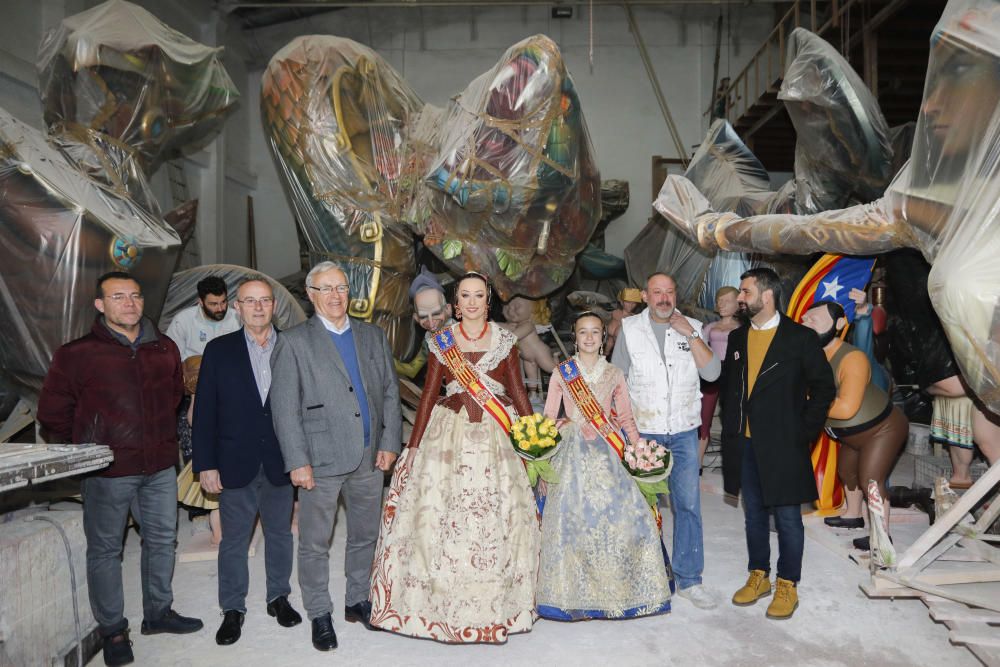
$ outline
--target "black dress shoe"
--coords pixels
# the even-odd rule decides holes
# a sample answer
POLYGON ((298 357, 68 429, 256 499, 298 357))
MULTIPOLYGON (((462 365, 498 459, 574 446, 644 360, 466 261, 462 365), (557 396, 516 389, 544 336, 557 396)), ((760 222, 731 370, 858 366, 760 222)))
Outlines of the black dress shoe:
POLYGON ((370 620, 372 606, 369 601, 364 601, 350 606, 345 606, 345 621, 352 623, 361 622, 369 631, 381 631, 381 629, 371 625, 370 620))
POLYGON ((338 644, 332 621, 331 614, 327 614, 312 620, 312 642, 315 649, 322 651, 329 651, 337 648, 338 644))
POLYGON ((129 640, 128 629, 121 632, 104 638, 103 643, 103 656, 105 663, 108 667, 115 667, 130 664, 134 662, 134 656, 132 650, 132 642, 129 640))
POLYGON ((216 634, 216 643, 219 645, 231 645, 240 639, 241 635, 241 630, 244 620, 245 614, 236 610, 230 610, 225 612, 223 621, 219 629, 216 634))
POLYGON ((202 629, 203 624, 200 619, 182 616, 172 609, 168 609, 164 615, 157 620, 143 619, 141 626, 141 634, 148 635, 165 633, 176 634, 186 634, 196 632, 202 629))
POLYGON ((856 518, 846 518, 838 516, 833 517, 828 517, 824 519, 824 523, 828 526, 838 528, 859 529, 864 527, 864 519, 860 517, 856 518))
POLYGON ((870 536, 865 536, 860 538, 855 538, 852 542, 854 548, 863 551, 870 551, 870 536))
POLYGON ((286 596, 281 596, 267 604, 267 612, 269 616, 276 618, 280 626, 287 627, 292 627, 301 623, 302 619, 299 613, 295 611, 288 601, 286 596))

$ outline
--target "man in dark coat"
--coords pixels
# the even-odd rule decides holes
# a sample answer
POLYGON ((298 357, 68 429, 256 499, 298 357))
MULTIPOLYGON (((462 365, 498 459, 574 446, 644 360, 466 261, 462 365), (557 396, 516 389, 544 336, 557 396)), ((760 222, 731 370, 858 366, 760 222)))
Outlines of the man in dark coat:
POLYGON ((172 578, 175 560, 177 491, 175 465, 177 459, 176 410, 183 393, 181 367, 177 346, 143 315, 143 296, 139 283, 127 273, 113 271, 98 278, 95 306, 99 312, 90 334, 59 347, 48 370, 39 400, 37 419, 49 442, 105 444, 110 447, 116 459, 109 468, 82 481, 83 519, 87 545, 87 578, 91 605, 102 639, 106 665, 124 665, 134 661, 124 610, 121 565, 123 538, 130 506, 135 500, 142 516, 142 577, 143 609, 142 634, 197 632, 203 627, 200 620, 181 616, 172 610, 172 578))
POLYGON ((733 595, 734 605, 752 605, 759 599, 771 594, 769 529, 768 514, 773 513, 778 534, 779 550, 775 595, 766 613, 770 619, 790 618, 798 604, 797 591, 804 545, 804 532, 800 504, 816 500, 818 496, 810 459, 810 446, 824 424, 828 408, 836 395, 834 379, 816 333, 777 312, 781 289, 778 275, 769 268, 754 268, 742 275, 738 301, 740 311, 750 322, 730 334, 724 370, 722 394, 722 449, 725 492, 737 496, 742 490, 750 573, 747 584, 733 595))
POLYGON ((274 300, 272 286, 261 276, 251 276, 239 284, 235 307, 243 323, 243 328, 210 341, 205 349, 195 399, 193 429, 193 467, 205 492, 219 494, 222 535, 217 564, 219 601, 224 617, 215 639, 219 645, 231 645, 240 639, 249 584, 248 552, 256 518, 259 513, 265 538, 266 610, 284 627, 296 626, 302 619, 288 601, 293 558, 291 523, 294 493, 273 427, 270 396, 271 376, 270 359, 278 335, 272 323, 274 300))

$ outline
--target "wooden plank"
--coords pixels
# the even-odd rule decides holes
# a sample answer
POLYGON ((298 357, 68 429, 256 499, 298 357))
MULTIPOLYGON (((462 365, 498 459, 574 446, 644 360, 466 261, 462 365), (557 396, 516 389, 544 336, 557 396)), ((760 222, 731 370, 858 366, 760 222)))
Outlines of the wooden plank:
POLYGON ((963 604, 951 602, 927 602, 931 617, 937 621, 959 621, 980 622, 990 624, 1000 624, 1000 613, 986 610, 971 608, 963 604))
POLYGON ((937 519, 900 557, 898 564, 899 569, 910 567, 916 562, 967 515, 971 510, 1000 480, 1000 462, 997 462, 942 516, 937 519))
POLYGON ((872 579, 883 578, 887 582, 894 583, 902 587, 909 587, 918 591, 972 606, 1000 612, 1000 600, 985 599, 977 596, 966 595, 957 591, 930 584, 916 580, 904 581, 895 574, 885 571, 880 571, 872 579))
POLYGON ((893 585, 885 585, 881 587, 871 582, 866 582, 859 585, 859 588, 864 592, 867 597, 875 599, 889 599, 920 598, 924 597, 923 593, 914 589, 907 587, 901 587, 893 585))
POLYGON ((916 576, 901 576, 900 579, 903 583, 918 582, 934 585, 947 585, 973 583, 980 583, 1000 581, 1000 568, 967 568, 950 571, 926 571, 916 576))
POLYGON ((949 635, 949 640, 956 644, 969 645, 975 645, 985 647, 993 647, 1000 648, 1000 633, 988 630, 978 632, 971 630, 958 630, 952 631, 949 635))

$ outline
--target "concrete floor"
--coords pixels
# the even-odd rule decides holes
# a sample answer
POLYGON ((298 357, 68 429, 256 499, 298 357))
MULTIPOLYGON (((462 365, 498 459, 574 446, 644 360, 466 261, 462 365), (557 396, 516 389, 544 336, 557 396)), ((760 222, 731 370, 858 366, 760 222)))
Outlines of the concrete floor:
MULTIPOLYGON (((175 608, 182 614, 202 617, 206 628, 192 636, 140 635, 139 544, 133 532, 127 540, 125 562, 126 611, 132 623, 136 665, 209 665, 216 666, 349 664, 354 665, 518 665, 522 664, 625 665, 877 665, 881 667, 940 664, 956 667, 980 664, 965 648, 949 645, 945 626, 934 623, 920 600, 870 600, 857 588, 869 572, 848 558, 850 538, 862 535, 862 531, 831 532, 816 518, 807 519, 808 532, 825 539, 807 538, 798 610, 792 619, 778 623, 764 618, 765 602, 749 608, 734 607, 727 599, 745 580, 746 561, 741 510, 725 501, 718 472, 706 471, 702 486, 706 560, 705 583, 719 592, 720 606, 714 611, 702 611, 676 596, 670 615, 622 621, 595 621, 569 624, 540 620, 529 634, 512 636, 504 646, 450 646, 365 630, 358 624, 348 624, 334 616, 341 648, 327 655, 312 649, 308 622, 291 629, 280 628, 264 611, 264 557, 260 547, 251 562, 249 610, 240 642, 223 648, 213 642, 220 620, 217 598, 215 562, 178 563, 174 578, 175 608)), ((337 608, 344 595, 343 562, 345 522, 340 518, 335 536, 331 559, 333 596, 337 608)), ((927 525, 926 515, 902 512, 892 528, 896 544, 909 544, 927 525)), ((191 539, 192 525, 182 513, 179 534, 182 545, 191 539)), ((293 572, 291 603, 301 611, 300 594, 293 572)), ((103 664, 99 655, 91 664, 103 664)))

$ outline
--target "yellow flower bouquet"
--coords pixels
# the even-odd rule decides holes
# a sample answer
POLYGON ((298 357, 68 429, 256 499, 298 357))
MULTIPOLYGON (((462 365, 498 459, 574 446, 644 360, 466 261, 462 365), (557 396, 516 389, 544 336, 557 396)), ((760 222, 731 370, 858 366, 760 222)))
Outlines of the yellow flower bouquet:
POLYGON ((556 452, 561 438, 553 420, 546 418, 542 415, 536 413, 532 415, 520 417, 513 425, 510 437, 515 452, 524 460, 530 484, 534 486, 540 478, 549 483, 558 483, 558 477, 548 461, 556 452))

